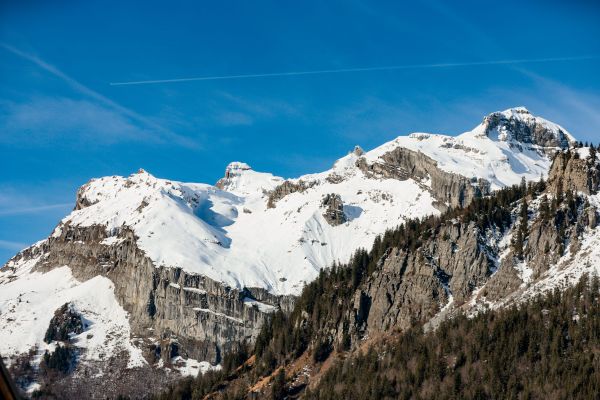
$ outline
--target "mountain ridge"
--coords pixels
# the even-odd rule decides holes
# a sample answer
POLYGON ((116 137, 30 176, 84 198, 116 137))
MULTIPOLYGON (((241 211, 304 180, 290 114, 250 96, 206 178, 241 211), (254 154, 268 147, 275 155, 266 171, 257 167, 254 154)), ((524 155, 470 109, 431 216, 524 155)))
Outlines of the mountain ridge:
MULTIPOLYGON (((486 120, 475 129, 457 137, 417 133, 387 143, 367 152, 357 148, 337 161, 330 170, 289 180, 252 170, 247 163, 231 162, 216 186, 159 179, 142 170, 128 177, 111 176, 92 180, 78 190, 75 210, 63 219, 48 238, 17 254, 0 272, 0 285, 10 288, 0 299, 1 307, 10 311, 0 316, 6 324, 0 335, 10 335, 11 330, 26 327, 32 332, 26 344, 38 353, 55 348, 42 340, 50 318, 47 304, 24 285, 28 278, 43 280, 45 275, 64 268, 73 276, 44 290, 62 293, 99 277, 113 283, 95 295, 116 300, 110 304, 112 315, 123 315, 131 331, 122 331, 114 347, 125 354, 134 371, 140 364, 160 370, 199 373, 198 360, 208 363, 203 369, 222 363, 222 355, 236 350, 244 342, 254 343, 262 326, 276 310, 291 311, 301 290, 320 276, 323 269, 347 262, 358 249, 371 247, 386 231, 409 221, 466 206, 508 184, 537 180, 550 172, 550 155, 575 142, 564 130, 517 109, 518 119, 537 135, 519 136, 528 142, 515 142, 510 135, 500 138, 482 134, 486 120), (30 319, 27 310, 38 313, 39 322, 30 319), (15 293, 27 303, 15 301, 15 293)), ((423 303, 423 310, 436 311, 452 299, 467 299, 468 291, 460 279, 447 287, 439 282, 444 273, 427 277, 435 289, 434 302, 423 303)), ((60 297, 96 327, 103 326, 101 311, 78 295, 60 297)), ((84 358, 80 367, 87 374, 106 374, 104 362, 87 363, 84 358)), ((26 351, 7 340, 0 352, 21 357, 26 351)), ((86 337, 74 335, 71 344, 86 349, 86 337)), ((483 279, 489 271, 484 266, 480 271, 465 279, 483 279)), ((373 312, 371 326, 388 324, 373 312)), ((410 312, 395 322, 400 326, 410 321, 410 312)), ((106 332, 98 331, 97 340, 111 341, 106 332)), ((108 350, 104 356, 111 358, 115 355, 108 350)), ((509 129, 522 125, 507 123, 509 129)), ((477 237, 465 244, 477 244, 477 237)))
MULTIPOLYGON (((185 237, 201 237, 205 243, 214 243, 232 250, 221 257, 219 248, 213 249, 200 243, 187 243, 186 248, 200 247, 200 251, 183 260, 156 255, 152 257, 157 264, 176 265, 180 263, 191 265, 190 258, 202 259, 204 254, 212 254, 200 269, 205 268, 210 277, 240 288, 247 286, 264 287, 279 294, 298 293, 303 283, 315 277, 315 271, 337 261, 346 261, 350 253, 326 249, 299 249, 293 244, 297 239, 329 245, 331 235, 313 234, 327 228, 320 219, 306 215, 295 225, 296 237, 287 239, 279 245, 292 255, 278 254, 277 259, 306 270, 308 280, 299 275, 292 284, 280 284, 276 276, 262 275, 246 283, 238 277, 233 279, 211 272, 210 264, 222 265, 224 258, 240 260, 249 256, 245 250, 236 255, 236 242, 252 242, 238 225, 237 220, 245 219, 265 227, 270 225, 266 220, 255 217, 256 212, 268 214, 268 219, 289 219, 284 215, 271 216, 277 212, 262 208, 263 197, 269 195, 268 208, 275 208, 278 201, 294 193, 317 192, 321 196, 334 192, 353 178, 358 178, 350 184, 377 197, 383 194, 373 192, 385 186, 379 183, 372 185, 361 176, 402 180, 402 193, 413 192, 428 196, 427 179, 434 167, 446 172, 490 182, 490 188, 480 188, 484 195, 490 190, 518 183, 524 177, 528 180, 539 179, 549 168, 549 158, 540 152, 547 150, 534 143, 533 147, 516 149, 515 154, 506 157, 514 143, 507 139, 495 142, 477 135, 487 127, 487 122, 501 115, 514 122, 514 113, 531 125, 530 130, 540 126, 548 128, 544 140, 547 145, 550 136, 557 134, 556 145, 565 145, 557 139, 566 130, 530 114, 519 108, 491 114, 474 130, 455 137, 426 134, 413 134, 398 138, 360 155, 354 152, 336 161, 332 169, 319 173, 286 180, 268 173, 256 172, 247 163, 235 162, 229 164, 224 177, 215 184, 222 192, 215 191, 207 185, 177 182, 157 179, 144 171, 126 178, 101 178, 90 182, 79 190, 77 205, 97 203, 101 198, 97 193, 110 193, 110 184, 118 188, 127 185, 144 187, 143 180, 149 185, 162 185, 164 190, 170 191, 169 185, 178 185, 175 196, 179 196, 199 218, 183 225, 202 224, 185 237), (431 166, 421 173, 416 187, 408 183, 414 171, 394 175, 378 170, 381 164, 391 163, 381 158, 400 148, 423 154, 431 166), (199 206, 200 210, 188 202, 191 197, 197 202, 212 203, 199 206), (298 264, 298 260, 306 257, 310 261, 307 265, 298 264), (239 239, 230 236, 241 235, 239 239)), ((351 220, 354 214, 361 213, 365 199, 351 199, 357 197, 353 192, 341 196, 351 220)), ((439 198, 429 202, 456 206, 465 205, 460 202, 448 202, 448 197, 460 197, 455 193, 442 193, 439 198)), ((277 261, 259 259, 252 262, 253 267, 265 271, 260 265, 266 263, 272 266, 277 261)), ((289 217, 293 209, 301 209, 306 202, 301 199, 285 210, 289 217)), ((370 236, 371 240, 389 225, 382 221, 370 236)), ((427 215, 436 211, 421 203, 425 210, 416 210, 417 214, 427 215)), ((286 237, 285 233, 273 227, 272 238, 286 237)), ((348 248, 369 247, 369 242, 361 241, 348 248)), ((141 198, 137 209, 143 210, 147 201, 141 198)), ((408 162, 415 164, 424 162, 412 157, 408 162)), ((403 198, 399 193, 391 194, 387 191, 391 198, 403 198)), ((308 196, 314 204, 318 201, 314 196, 308 196)), ((470 190, 469 185, 463 182, 464 190, 470 190)), ((402 215, 394 216, 400 224, 402 215)), ((118 210, 108 209, 110 216, 118 210)), ((372 223, 360 230, 368 231, 372 223)), ((416 205, 415 199, 406 206, 416 205)), ((395 170, 403 166, 391 165, 395 170)), ((143 232, 138 236, 142 237, 148 232, 143 232)), ((156 247, 150 243, 147 248, 156 247)), ((105 224, 110 225, 107 217, 105 224)))

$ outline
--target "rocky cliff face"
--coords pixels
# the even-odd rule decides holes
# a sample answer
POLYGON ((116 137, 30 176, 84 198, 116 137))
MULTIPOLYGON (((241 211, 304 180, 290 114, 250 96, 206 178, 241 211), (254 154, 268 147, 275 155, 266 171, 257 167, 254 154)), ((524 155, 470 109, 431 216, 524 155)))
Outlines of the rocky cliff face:
MULTIPOLYGON (((23 281, 10 302, 10 312, 27 309, 20 300, 35 293, 27 287, 29 277, 59 279, 52 273, 60 270, 80 283, 99 283, 124 311, 122 333, 109 331, 105 337, 125 335, 126 351, 141 352, 144 362, 156 370, 177 362, 187 365, 194 359, 219 364, 223 355, 245 342, 252 343, 274 309, 290 312, 303 285, 316 278, 319 270, 347 260, 355 249, 370 247, 377 236, 407 220, 467 206, 491 194, 493 189, 525 178, 531 180, 547 172, 548 157, 528 150, 533 145, 544 149, 568 146, 570 138, 565 131, 518 110, 492 114, 484 120, 484 136, 479 128, 455 138, 421 133, 399 138, 367 153, 358 147, 327 171, 290 180, 254 171, 246 163, 232 162, 215 186, 159 180, 142 170, 129 177, 108 177, 90 181, 78 191, 75 209, 47 239, 18 254, 0 274, 0 286, 23 281), (513 170, 512 152, 518 152, 522 171, 513 170)), ((541 277, 571 249, 575 250, 583 232, 597 225, 597 204, 577 205, 576 209, 563 210, 562 229, 538 218, 539 199, 532 201, 525 248, 521 259, 514 256, 510 238, 519 224, 516 207, 507 226, 482 225, 459 217, 441 224, 425 236, 417 249, 391 246, 379 262, 380 266, 355 292, 342 320, 328 323, 331 335, 342 341, 343 323, 353 320, 357 337, 410 326, 416 320, 432 320, 474 304, 501 300, 541 277)), ((559 155, 550 172, 548 198, 560 187, 589 194, 596 193, 600 181, 597 168, 582 158, 559 155)), ((125 363, 121 354, 104 353, 95 363, 111 367, 125 363)), ((66 279, 53 293, 57 296, 72 295, 75 282, 66 279)), ((10 334, 14 317, 0 309, 0 320, 8 322, 0 334, 10 334)), ((81 308, 87 304, 61 300, 51 312, 66 304, 81 308)), ((75 374, 91 375, 97 372, 80 368, 75 374)), ((82 321, 91 316, 81 312, 82 321)), ((76 335, 85 337, 86 329, 76 335)))
MULTIPOLYGON (((530 297, 542 291, 576 282, 583 273, 600 273, 600 264, 596 258, 600 236, 597 231, 600 202, 589 183, 596 176, 598 163, 575 156, 579 149, 557 155, 552 168, 548 185, 510 189, 517 193, 524 193, 520 199, 505 204, 506 200, 485 200, 465 213, 443 215, 440 221, 431 223, 429 228, 420 234, 420 243, 417 248, 390 247, 378 263, 378 267, 354 293, 345 312, 323 321, 319 335, 341 346, 348 328, 348 321, 352 321, 351 330, 358 340, 390 331, 407 329, 417 321, 426 322, 428 328, 434 327, 442 320, 460 312, 472 312, 489 307, 496 307, 530 297), (555 196, 555 182, 560 181, 572 191, 577 190, 580 194, 555 196), (517 237, 522 234, 522 255, 518 250, 517 237), (527 220, 522 215, 523 201, 527 206, 527 220)), ((515 195, 501 194, 500 199, 515 195)))
POLYGON ((574 139, 564 130, 559 126, 539 118, 534 117, 527 109, 520 107, 511 110, 511 112, 495 112, 485 117, 483 123, 485 134, 490 135, 495 134, 499 135, 501 140, 511 140, 525 144, 533 144, 544 148, 559 149, 566 149, 575 144, 574 139))
MULTIPOLYGON (((356 167, 370 179, 394 179, 402 181, 411 180, 421 183, 424 190, 430 191, 432 195, 436 200, 435 206, 441 211, 445 211, 450 207, 463 207, 469 204, 473 199, 488 195, 491 191, 491 184, 484 179, 475 177, 471 178, 445 171, 439 167, 436 161, 423 153, 401 147, 396 148, 383 154, 374 162, 367 161, 360 148, 352 153, 358 157, 355 163, 356 167)), ((267 207, 271 208, 275 207, 277 202, 292 193, 303 192, 320 184, 318 180, 305 181, 301 180, 296 182, 287 180, 268 193, 267 207)), ((338 184, 344 181, 344 177, 334 171, 325 178, 327 182, 338 184)))
MULTIPOLYGON (((366 332, 379 332, 391 329, 407 329, 416 321, 429 321, 446 306, 464 304, 471 296, 474 289, 482 286, 495 271, 497 256, 497 248, 486 240, 486 232, 472 223, 455 222, 444 225, 416 251, 398 248, 391 248, 381 261, 381 268, 369 278, 360 290, 361 301, 370 305, 366 322, 366 332)), ((359 315, 365 315, 359 304, 355 304, 355 318, 359 315)))
POLYGON ((298 192, 303 192, 317 185, 319 183, 316 181, 308 181, 300 180, 297 182, 287 180, 282 183, 269 192, 267 203, 267 208, 272 208, 276 207, 276 203, 287 195, 298 192))
POLYGON ((463 207, 469 204, 474 198, 481 197, 490 193, 490 184, 486 180, 474 178, 470 179, 460 175, 447 172, 439 168, 436 161, 422 153, 399 147, 389 152, 383 154, 378 162, 369 163, 365 158, 358 158, 357 165, 367 176, 389 178, 401 180, 413 179, 420 182, 430 181, 429 186, 433 196, 438 201, 436 206, 443 211, 450 207, 463 207))
POLYGON ((235 181, 240 178, 245 171, 249 171, 252 169, 248 164, 240 162, 232 162, 226 167, 224 177, 218 180, 215 184, 216 187, 223 190, 228 190, 230 187, 235 185, 235 181))
POLYGON ((553 192, 575 191, 590 195, 598 192, 600 185, 600 170, 596 164, 595 149, 592 163, 591 159, 589 149, 584 150, 583 154, 586 158, 582 158, 579 151, 575 152, 563 152, 557 153, 548 178, 549 183, 553 192))
POLYGON ((347 219, 343 209, 343 203, 340 195, 334 193, 328 194, 324 197, 322 202, 322 206, 326 208, 323 216, 330 225, 335 226, 345 223, 347 219))
POLYGON ((150 259, 137 247, 135 236, 131 230, 125 227, 117 231, 110 244, 106 244, 107 235, 104 226, 83 227, 64 225, 59 236, 52 237, 39 249, 45 256, 34 269, 44 272, 63 265, 69 265, 75 277, 83 282, 97 275, 107 276, 115 285, 115 294, 124 309, 129 312, 133 334, 149 346, 155 344, 147 338, 152 331, 151 336, 178 343, 178 355, 219 364, 223 352, 230 351, 243 342, 252 342, 269 313, 278 307, 287 312, 293 306, 293 297, 273 296, 264 290, 248 288, 241 290, 231 288, 201 275, 186 272, 179 268, 156 267, 150 259))

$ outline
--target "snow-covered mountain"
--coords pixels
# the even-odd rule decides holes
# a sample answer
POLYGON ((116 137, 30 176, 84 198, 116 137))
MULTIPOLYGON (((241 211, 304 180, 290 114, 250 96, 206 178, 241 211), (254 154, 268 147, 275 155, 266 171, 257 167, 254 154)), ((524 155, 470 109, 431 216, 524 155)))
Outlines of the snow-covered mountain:
POLYGON ((92 180, 79 190, 77 207, 56 229, 52 236, 60 235, 62 226, 104 226, 108 233, 107 244, 116 243, 118 228, 125 225, 132 228, 138 238, 138 244, 157 265, 182 268, 237 288, 261 287, 275 294, 298 294, 305 283, 315 278, 319 270, 337 261, 345 263, 356 248, 370 248, 376 235, 403 222, 408 217, 418 217, 440 212, 434 205, 439 200, 432 191, 431 176, 413 177, 410 173, 405 177, 378 176, 359 166, 361 160, 368 165, 387 164, 385 157, 399 147, 421 153, 434 160, 439 169, 469 178, 480 178, 490 182, 492 189, 519 183, 521 179, 536 180, 549 171, 548 147, 564 147, 573 139, 565 130, 519 108, 493 114, 473 130, 456 137, 418 133, 400 137, 366 153, 358 148, 336 162, 330 170, 286 181, 294 185, 302 184, 306 187, 293 187, 274 203, 271 193, 285 182, 283 178, 255 171, 245 163, 235 162, 228 165, 225 176, 216 186, 159 179, 142 170, 128 177, 106 177, 92 180), (339 195, 343 204, 344 222, 334 226, 325 220, 323 198, 331 192, 339 195), (531 140, 531 135, 519 137, 511 130, 516 126, 546 132, 543 140, 531 140), (499 118, 505 123, 493 123, 499 118))
POLYGON ((438 213, 450 207, 466 205, 471 199, 488 194, 492 190, 548 175, 552 154, 576 142, 564 128, 533 115, 521 107, 487 115, 479 126, 458 136, 418 133, 403 136, 367 152, 358 147, 340 159, 327 171, 286 180, 268 173, 257 172, 244 162, 229 163, 224 176, 216 185, 161 180, 142 170, 128 177, 111 176, 92 180, 78 190, 75 209, 58 224, 50 237, 17 254, 0 272, 0 354, 13 359, 33 349, 39 363, 40 353, 56 345, 43 340, 55 310, 68 303, 86 322, 85 331, 73 335, 73 344, 85 350, 82 363, 89 359, 103 372, 102 361, 125 352, 128 367, 163 364, 181 356, 171 352, 175 342, 182 356, 187 343, 202 341, 204 351, 191 350, 172 368, 190 372, 195 362, 192 358, 219 362, 220 351, 242 339, 253 340, 266 314, 278 307, 287 308, 306 283, 316 278, 320 270, 338 262, 346 262, 357 248, 370 248, 377 236, 409 219, 438 213), (146 345, 161 348, 164 354, 151 357, 139 350, 146 345))

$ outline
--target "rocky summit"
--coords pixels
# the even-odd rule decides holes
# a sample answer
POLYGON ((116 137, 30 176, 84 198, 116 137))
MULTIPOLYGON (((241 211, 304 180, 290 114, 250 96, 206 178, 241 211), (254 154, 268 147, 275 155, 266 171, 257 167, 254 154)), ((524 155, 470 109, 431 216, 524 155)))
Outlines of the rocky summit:
POLYGON ((472 130, 456 136, 422 133, 401 136, 366 153, 358 145, 328 170, 291 179, 256 171, 244 162, 231 162, 217 184, 187 183, 158 178, 143 170, 126 177, 114 176, 92 179, 77 191, 74 208, 45 239, 16 254, 0 271, 0 351, 13 371, 19 371, 19 385, 28 393, 43 389, 72 396, 76 393, 99 398, 122 394, 136 396, 158 391, 167 382, 221 368, 225 356, 255 342, 273 315, 294 313, 304 289, 332 267, 350 262, 367 249, 374 249, 376 269, 356 275, 356 286, 335 317, 314 326, 332 346, 341 341, 363 339, 391 329, 407 329, 418 319, 432 328, 449 316, 507 304, 568 282, 596 268, 598 190, 600 177, 593 150, 579 147, 567 130, 520 107, 491 114, 472 130), (418 244, 381 246, 382 240, 392 228, 452 214, 452 218, 434 224, 418 244), (522 190, 512 203, 502 197, 502 208, 485 223, 462 216, 456 210, 482 205, 485 199, 510 196, 502 191, 515 185, 522 190), (546 204, 567 191, 571 202, 553 204, 555 215, 563 215, 559 234, 546 218, 546 204), (58 350, 66 361, 65 373, 51 379, 41 371, 58 350), (99 385, 115 382, 108 391, 98 391, 99 385), (515 245, 517 238, 527 238, 526 245, 515 245))

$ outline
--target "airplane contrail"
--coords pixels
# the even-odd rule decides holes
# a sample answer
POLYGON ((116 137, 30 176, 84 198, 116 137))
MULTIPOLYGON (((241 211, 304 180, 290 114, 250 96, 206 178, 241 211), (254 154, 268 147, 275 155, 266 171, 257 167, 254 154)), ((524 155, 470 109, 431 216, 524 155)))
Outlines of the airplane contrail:
POLYGON ((342 73, 380 71, 416 69, 448 68, 457 67, 500 65, 534 63, 587 60, 600 58, 597 54, 592 56, 557 57, 551 58, 527 59, 497 60, 473 62, 415 64, 384 66, 365 67, 334 69, 266 73, 209 76, 166 79, 116 82, 109 83, 110 86, 142 85, 149 84, 173 83, 197 81, 205 81, 226 80, 256 78, 296 76, 309 75, 316 75, 342 73))

